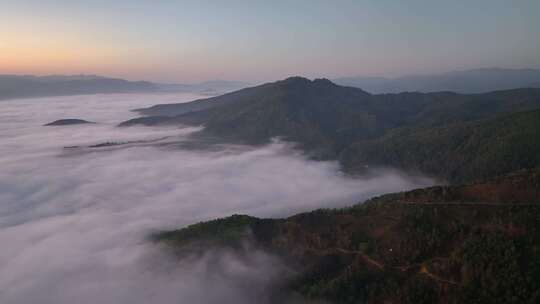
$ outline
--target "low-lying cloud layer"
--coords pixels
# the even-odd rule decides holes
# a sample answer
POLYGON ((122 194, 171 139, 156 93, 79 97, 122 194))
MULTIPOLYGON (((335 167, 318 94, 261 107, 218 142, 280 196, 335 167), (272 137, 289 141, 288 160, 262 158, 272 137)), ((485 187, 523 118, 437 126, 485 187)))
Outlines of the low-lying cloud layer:
POLYGON ((230 252, 210 252, 205 256, 183 261, 173 260, 158 248, 146 242, 146 236, 153 231, 181 227, 201 220, 241 213, 262 217, 284 216, 320 207, 344 206, 374 195, 429 185, 428 179, 413 179, 395 172, 381 172, 367 179, 351 179, 339 174, 337 163, 308 161, 287 144, 277 142, 258 149, 238 146, 222 146, 218 149, 182 149, 170 142, 186 142, 192 129, 132 127, 116 129, 115 124, 133 116, 129 109, 160 103, 194 99, 193 95, 118 95, 76 96, 6 101, 0 102, 0 228, 0 303, 214 303, 231 302, 240 303, 261 302, 260 296, 271 279, 286 270, 277 259, 263 252, 255 251, 247 257, 240 257, 230 252), (110 148, 91 148, 63 149, 64 146, 86 146, 108 141, 137 141, 165 138, 159 145, 135 144, 110 148), (45 123, 63 118, 80 118, 98 122, 94 125, 43 127, 45 123))

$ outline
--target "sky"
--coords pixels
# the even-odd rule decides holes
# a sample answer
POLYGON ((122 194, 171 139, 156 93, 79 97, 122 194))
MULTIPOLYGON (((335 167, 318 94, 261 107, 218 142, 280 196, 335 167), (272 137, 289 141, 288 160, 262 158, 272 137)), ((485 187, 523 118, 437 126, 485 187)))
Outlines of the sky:
POLYGON ((478 0, 442 1, 420 0, 396 1, 385 0, 285 1, 232 0, 228 1, 130 0, 103 1, 59 0, 0 0, 0 74, 99 74, 135 80, 141 79, 164 82, 195 82, 214 79, 240 80, 254 82, 278 79, 293 75, 330 78, 353 75, 394 77, 408 74, 433 73, 464 69, 490 67, 519 68, 540 68, 540 0, 478 0))

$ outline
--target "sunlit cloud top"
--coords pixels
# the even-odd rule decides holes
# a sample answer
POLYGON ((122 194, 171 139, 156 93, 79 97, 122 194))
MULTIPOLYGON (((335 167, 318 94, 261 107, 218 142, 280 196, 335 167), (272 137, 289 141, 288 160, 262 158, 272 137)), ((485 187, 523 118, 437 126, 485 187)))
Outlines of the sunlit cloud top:
POLYGON ((540 68, 540 1, 528 0, 425 1, 421 0, 401 1, 370 0, 358 1, 96 1, 4 0, 0 2, 0 73, 61 74, 90 73, 159 81, 197 81, 211 79, 268 80, 296 74, 312 77, 333 77, 351 75, 393 76, 412 73, 424 73, 481 67, 540 68))

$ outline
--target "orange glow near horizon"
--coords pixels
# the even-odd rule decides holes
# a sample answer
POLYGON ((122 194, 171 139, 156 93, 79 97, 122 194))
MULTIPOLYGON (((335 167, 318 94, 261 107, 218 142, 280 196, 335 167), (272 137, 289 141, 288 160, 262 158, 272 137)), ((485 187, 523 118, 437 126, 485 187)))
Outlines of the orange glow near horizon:
POLYGON ((106 76, 119 77, 134 80, 176 81, 183 78, 187 81, 194 80, 204 80, 212 73, 210 66, 217 67, 219 63, 212 64, 210 58, 204 59, 202 54, 191 56, 193 60, 188 61, 173 59, 174 55, 160 54, 153 49, 132 47, 121 48, 111 44, 94 43, 90 46, 88 41, 82 42, 67 38, 59 39, 21 39, 4 35, 0 31, 0 36, 8 37, 0 42, 0 74, 27 74, 38 75, 61 74, 96 74, 106 76))
POLYGON ((16 34, 5 31, 0 33, 3 38, 0 42, 0 71, 3 73, 34 73, 43 72, 50 73, 55 71, 64 73, 67 70, 75 70, 80 69, 97 64, 103 64, 103 51, 93 48, 81 47, 81 42, 69 37, 56 37, 45 32, 25 30, 20 29, 16 34))
POLYGON ((52 74, 101 74, 107 76, 114 76, 132 78, 144 77, 153 69, 159 68, 160 64, 156 59, 157 55, 143 48, 132 46, 128 43, 123 47, 113 41, 104 41, 96 38, 97 34, 93 33, 70 35, 65 32, 59 33, 44 30, 23 28, 19 28, 16 33, 6 29, 0 30, 0 74, 33 74, 37 75, 52 74))
POLYGON ((331 78, 360 75, 369 76, 396 77, 411 74, 428 74, 485 67, 540 68, 538 24, 539 1, 526 5, 489 5, 491 13, 487 14, 482 5, 478 5, 466 15, 461 14, 461 6, 448 1, 443 4, 449 8, 442 11, 441 4, 420 4, 414 9, 404 9, 415 5, 381 4, 377 1, 349 1, 337 6, 332 2, 299 1, 298 5, 292 6, 286 0, 281 3, 251 2, 240 5, 216 1, 68 1, 19 0, 15 1, 0 1, 0 74, 95 74, 132 80, 146 80, 160 82, 196 82, 214 79, 240 80, 250 82, 270 81, 296 75, 314 78, 322 77, 331 78), (445 20, 460 20, 460 22, 442 22, 437 18, 418 18, 407 13, 422 11, 428 16, 440 16, 445 20), (503 18, 505 22, 504 28, 497 22, 503 18))

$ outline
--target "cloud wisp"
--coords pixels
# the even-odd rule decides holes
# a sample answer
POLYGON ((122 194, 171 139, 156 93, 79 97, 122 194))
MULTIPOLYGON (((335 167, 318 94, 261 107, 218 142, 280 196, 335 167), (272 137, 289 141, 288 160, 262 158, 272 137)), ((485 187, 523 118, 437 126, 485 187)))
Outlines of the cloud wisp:
POLYGON ((107 141, 141 141, 163 138, 189 142, 188 134, 194 129, 133 127, 116 129, 115 124, 133 116, 129 109, 160 103, 194 99, 195 95, 118 95, 77 96, 5 101, 0 104, 0 199, 0 243, 4 245, 0 255, 0 303, 221 303, 225 299, 239 303, 250 303, 262 293, 271 278, 280 274, 284 267, 276 258, 255 249, 249 257, 240 257, 231 252, 209 252, 205 256, 178 262, 145 240, 147 235, 158 230, 182 227, 199 221, 239 213, 262 217, 285 216, 315 208, 345 206, 378 194, 409 189, 430 184, 429 179, 413 179, 403 174, 386 171, 364 179, 352 179, 340 174, 337 163, 308 161, 287 143, 276 142, 260 148, 221 145, 219 149, 181 149, 173 145, 132 145, 116 149, 83 149, 83 153, 73 153, 62 147, 75 145, 86 146, 107 141), (95 125, 41 127, 45 123, 62 118, 80 118, 99 122, 95 125))

